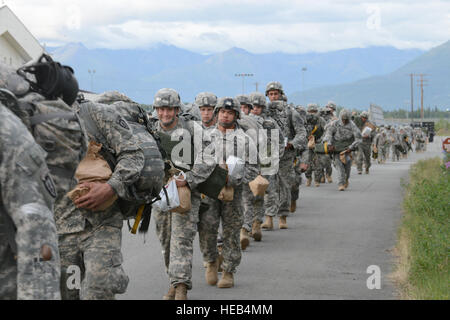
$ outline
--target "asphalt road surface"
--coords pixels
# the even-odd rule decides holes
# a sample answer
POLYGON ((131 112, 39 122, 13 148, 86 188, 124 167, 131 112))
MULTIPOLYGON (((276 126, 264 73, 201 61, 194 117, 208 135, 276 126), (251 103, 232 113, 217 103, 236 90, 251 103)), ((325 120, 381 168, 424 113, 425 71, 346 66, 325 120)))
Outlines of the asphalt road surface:
MULTIPOLYGON (((421 159, 437 156, 441 153, 441 137, 435 137, 435 143, 429 144, 425 153, 411 153, 409 157, 393 163, 389 159, 386 164, 380 165, 373 163, 369 175, 359 175, 353 166, 349 187, 344 193, 337 190, 335 170, 332 184, 322 184, 318 187, 302 185, 296 211, 287 218, 288 230, 278 230, 278 219, 274 219, 275 225, 274 231, 263 231, 262 242, 251 241, 250 245, 243 253, 242 260, 235 276, 235 286, 226 290, 205 284, 204 269, 198 243, 198 234, 195 240, 193 268, 193 289, 188 292, 188 300, 232 299, 269 300, 286 299, 290 300, 307 299, 397 299, 395 288, 388 276, 393 270, 394 257, 392 251, 397 239, 397 230, 401 219, 402 181, 406 181, 410 165, 421 159), (380 289, 368 289, 367 280, 372 276, 370 283, 375 284, 373 269, 368 273, 368 266, 378 266, 380 273, 380 289)), ((152 220, 145 242, 142 235, 131 235, 125 226, 123 230, 123 242, 124 268, 130 279, 127 291, 117 299, 145 299, 160 300, 167 291, 169 285, 158 240, 155 233, 155 227, 152 220)))

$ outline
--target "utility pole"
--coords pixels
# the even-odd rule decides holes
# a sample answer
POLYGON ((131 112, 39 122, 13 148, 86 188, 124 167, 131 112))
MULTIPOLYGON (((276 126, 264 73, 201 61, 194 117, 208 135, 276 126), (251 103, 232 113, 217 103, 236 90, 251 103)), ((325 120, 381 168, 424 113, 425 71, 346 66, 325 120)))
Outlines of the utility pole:
POLYGON ((424 116, 423 99, 423 87, 427 85, 426 82, 428 81, 423 77, 427 75, 426 74, 419 74, 417 75, 421 78, 418 81, 418 86, 420 87, 421 91, 421 118, 423 122, 424 116))
POLYGON ((242 94, 245 94, 245 77, 252 77, 253 75, 254 74, 243 73, 239 73, 234 75, 237 77, 242 77, 242 94))
POLYGON ((259 82, 256 82, 254 83, 256 88, 256 92, 258 92, 258 88, 259 82))
POLYGON ((411 103, 411 122, 414 122, 414 118, 413 113, 414 112, 413 105, 413 80, 414 74, 412 73, 409 74, 411 81, 411 101, 410 99, 411 103))

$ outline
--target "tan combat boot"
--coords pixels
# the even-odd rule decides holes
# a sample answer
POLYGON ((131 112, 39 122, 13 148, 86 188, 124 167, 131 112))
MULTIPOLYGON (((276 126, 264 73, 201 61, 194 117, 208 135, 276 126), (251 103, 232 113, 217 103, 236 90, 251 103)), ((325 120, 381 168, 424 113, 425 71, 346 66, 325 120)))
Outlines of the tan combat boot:
POLYGON ((284 216, 281 216, 279 219, 279 228, 281 229, 285 229, 289 228, 287 226, 286 218, 288 217, 284 216))
POLYGON ((253 222, 252 229, 252 237, 253 237, 255 241, 261 241, 262 238, 261 225, 260 221, 256 220, 253 222))
POLYGON ((291 214, 293 212, 295 212, 296 208, 296 202, 295 200, 291 200, 290 210, 291 214))
POLYGON ((347 189, 349 185, 349 181, 347 178, 345 185, 344 183, 344 188, 347 189))
POLYGON ((320 182, 319 181, 315 181, 315 187, 319 187, 320 186, 320 182))
POLYGON ((175 291, 176 291, 175 287, 172 286, 171 285, 167 294, 163 296, 163 300, 174 300, 175 298, 175 291))
POLYGON ((248 246, 250 241, 249 237, 248 232, 245 228, 241 228, 240 237, 241 250, 245 250, 247 246, 248 246))
POLYGON ((329 175, 327 175, 326 178, 328 182, 328 183, 332 183, 333 181, 331 176, 329 175))
POLYGON ((266 216, 266 220, 265 221, 261 226, 263 229, 272 230, 273 230, 273 217, 271 216, 266 216))
POLYGON ((218 269, 219 263, 218 258, 216 261, 212 262, 208 262, 206 268, 205 277, 207 284, 212 285, 216 285, 218 280, 218 269))
POLYGON ((182 283, 181 283, 177 285, 175 289, 175 300, 187 300, 187 288, 186 284, 182 283))
POLYGON ((320 182, 321 183, 325 183, 325 176, 322 176, 320 182))
POLYGON ((225 272, 224 271, 221 279, 218 283, 217 286, 220 288, 230 288, 234 286, 234 280, 233 273, 225 272))
POLYGON ((366 168, 365 173, 368 174, 369 174, 369 168, 366 168))
POLYGON ((339 185, 338 191, 339 190, 340 191, 344 191, 345 190, 345 186, 343 185, 339 185))
POLYGON ((311 186, 312 178, 307 178, 306 186, 308 187, 311 186))

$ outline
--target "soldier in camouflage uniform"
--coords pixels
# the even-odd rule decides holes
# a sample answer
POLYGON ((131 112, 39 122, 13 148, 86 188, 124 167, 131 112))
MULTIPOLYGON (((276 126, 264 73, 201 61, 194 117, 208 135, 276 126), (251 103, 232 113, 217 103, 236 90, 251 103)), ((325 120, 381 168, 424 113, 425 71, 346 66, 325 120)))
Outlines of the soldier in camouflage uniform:
POLYGON ((363 160, 365 165, 365 173, 369 175, 369 169, 371 165, 371 148, 372 142, 375 137, 376 133, 375 128, 368 120, 369 116, 368 112, 363 111, 360 116, 361 122, 362 122, 359 128, 362 132, 368 126, 372 128, 370 133, 362 136, 362 142, 358 148, 359 151, 357 157, 357 166, 358 174, 362 173, 363 160))
POLYGON ((234 286, 234 274, 241 260, 240 233, 243 223, 242 198, 242 186, 255 179, 259 172, 259 167, 257 159, 256 148, 252 146, 251 139, 239 126, 237 121, 240 116, 240 105, 238 101, 230 97, 219 98, 214 112, 217 116, 217 123, 214 130, 210 134, 210 143, 214 150, 215 160, 216 164, 222 164, 226 162, 228 156, 233 155, 239 158, 243 161, 244 165, 238 165, 233 174, 228 176, 227 185, 233 188, 234 192, 233 200, 231 202, 214 199, 214 205, 210 206, 207 215, 210 217, 211 225, 208 229, 210 235, 206 237, 207 241, 208 252, 214 252, 208 265, 209 277, 208 283, 212 285, 216 282, 219 288, 229 288, 234 286), (217 282, 217 273, 218 267, 216 263, 218 255, 216 243, 217 234, 220 220, 222 221, 223 231, 223 247, 222 252, 224 260, 222 264, 223 273, 221 279, 217 282))
POLYGON ((240 104, 240 109, 243 114, 248 115, 251 111, 252 106, 250 102, 249 101, 249 96, 247 95, 241 94, 243 95, 238 95, 235 97, 240 104))
POLYGON ((114 299, 116 294, 125 293, 129 280, 122 267, 123 260, 121 250, 123 217, 117 201, 110 207, 102 211, 95 210, 116 195, 121 199, 130 199, 130 188, 138 179, 144 165, 144 154, 125 119, 114 109, 106 105, 86 101, 75 106, 86 127, 89 139, 98 143, 103 143, 101 154, 106 159, 112 158, 116 163, 111 177, 106 183, 92 182, 80 184, 90 188, 88 193, 73 202, 67 195, 62 200, 59 206, 55 208, 55 216, 59 237, 62 275, 61 282, 61 291, 63 299, 78 299, 89 300, 98 299, 107 300, 114 299), (74 279, 77 274, 74 265, 81 273, 81 284, 79 287, 74 279))
MULTIPOLYGON (((277 123, 283 132, 285 139, 285 150, 280 160, 278 177, 279 183, 276 187, 279 194, 280 204, 280 208, 277 214, 280 218, 279 225, 280 229, 287 229, 287 216, 289 215, 291 203, 291 191, 292 187, 295 183, 294 161, 298 152, 303 152, 306 148, 307 143, 306 132, 303 120, 295 109, 289 107, 285 101, 280 100, 284 93, 280 82, 269 82, 266 87, 266 96, 268 96, 270 101, 269 108, 269 114, 277 123)), ((273 216, 268 215, 266 211, 266 220, 261 227, 269 230, 273 229, 273 216)))
POLYGON ((389 134, 389 138, 391 143, 392 161, 399 161, 401 153, 400 151, 401 147, 400 137, 395 128, 391 128, 391 130, 389 134))
POLYGON ((50 175, 45 161, 46 153, 35 141, 21 120, 0 103, 0 199, 0 299, 53 300, 60 299, 60 260, 55 223, 52 210, 54 201, 56 197, 56 188, 50 175))
MULTIPOLYGON (((326 122, 323 118, 319 116, 318 111, 318 104, 308 104, 307 108, 306 123, 306 127, 308 134, 310 140, 314 137, 315 143, 320 143, 323 135, 325 131, 326 122)), ((316 154, 313 149, 308 149, 310 162, 308 168, 305 173, 307 179, 306 186, 310 186, 312 179, 312 173, 314 172, 315 187, 319 187, 322 177, 324 169, 326 165, 326 157, 330 157, 325 154, 316 154)))
MULTIPOLYGON (((155 126, 156 131, 173 136, 182 136, 182 143, 189 147, 195 149, 193 153, 196 158, 187 160, 181 159, 177 160, 171 157, 173 164, 186 168, 186 181, 176 181, 178 187, 185 186, 190 187, 192 208, 187 212, 183 213, 171 212, 163 212, 154 206, 152 213, 155 219, 156 231, 161 244, 164 260, 170 283, 169 291, 163 299, 172 300, 187 300, 187 290, 192 289, 192 274, 193 242, 196 234, 199 221, 199 211, 201 196, 197 190, 197 185, 205 181, 216 167, 212 164, 196 160, 203 150, 203 145, 197 145, 193 143, 194 135, 198 134, 202 135, 202 127, 194 121, 188 121, 177 116, 181 106, 181 100, 178 93, 174 89, 162 88, 155 94, 153 106, 157 110, 158 120, 155 126)), ((215 239, 217 243, 217 233, 215 239)))
POLYGON ((378 155, 378 160, 377 158, 379 164, 385 163, 388 156, 389 148, 388 135, 385 129, 386 128, 382 128, 379 133, 375 136, 374 143, 375 150, 377 151, 378 155))
POLYGON ((324 143, 328 143, 328 150, 333 153, 337 145, 345 145, 345 151, 342 152, 343 162, 341 159, 340 155, 335 153, 334 156, 334 164, 338 171, 338 177, 339 191, 343 191, 348 187, 351 168, 351 163, 350 152, 356 149, 361 142, 361 133, 357 126, 352 122, 350 112, 346 110, 342 110, 340 113, 340 119, 332 122, 328 127, 322 140, 324 143))
MULTIPOLYGON (((206 282, 211 285, 216 285, 218 280, 217 275, 217 271, 223 260, 221 253, 222 247, 222 231, 220 225, 217 237, 217 246, 219 253, 219 257, 217 258, 215 248, 210 249, 207 243, 213 243, 213 239, 207 239, 215 233, 214 230, 210 230, 213 225, 216 218, 210 213, 215 211, 213 210, 207 210, 216 204, 215 199, 209 197, 201 193, 201 202, 199 212, 199 219, 198 228, 200 249, 202 253, 204 266, 206 268, 205 275, 206 282)), ((208 92, 200 92, 195 98, 195 105, 198 106, 201 116, 202 126, 203 130, 206 134, 212 130, 214 130, 217 118, 214 112, 214 109, 217 103, 217 97, 214 93, 208 92)))
MULTIPOLYGON (((290 212, 295 212, 297 205, 297 201, 299 198, 300 186, 302 182, 302 174, 309 169, 310 158, 310 154, 308 150, 306 150, 303 152, 297 153, 294 163, 294 168, 295 174, 294 183, 291 189, 291 203, 290 212)), ((306 125, 306 118, 307 114, 306 109, 302 106, 299 105, 294 108, 299 114, 306 125)))
MULTIPOLYGON (((279 160, 284 151, 284 138, 282 135, 277 123, 267 114, 266 98, 262 93, 254 92, 249 95, 250 103, 252 104, 251 117, 256 120, 260 127, 256 144, 258 149, 259 154, 263 157, 270 157, 271 162, 269 163, 263 159, 264 163, 260 163, 261 169, 261 175, 270 182, 277 174, 276 170, 279 166, 279 160), (266 143, 266 147, 267 154, 261 154, 265 151, 259 143, 266 143), (272 144, 272 138, 278 138, 277 142, 272 144), (268 140, 259 141, 260 137, 264 137, 268 140), (278 154, 271 154, 276 151, 278 154)), ((272 192, 269 187, 266 192, 266 196, 254 196, 249 189, 248 185, 244 185, 243 199, 244 211, 244 220, 243 229, 258 242, 262 239, 261 226, 264 216, 265 211, 269 212, 273 212, 274 216, 278 212, 279 202, 273 201, 265 203, 265 199, 268 197, 268 193, 272 192), (244 194, 247 189, 247 196, 244 194)), ((241 245, 242 243, 242 235, 241 237, 241 245)))

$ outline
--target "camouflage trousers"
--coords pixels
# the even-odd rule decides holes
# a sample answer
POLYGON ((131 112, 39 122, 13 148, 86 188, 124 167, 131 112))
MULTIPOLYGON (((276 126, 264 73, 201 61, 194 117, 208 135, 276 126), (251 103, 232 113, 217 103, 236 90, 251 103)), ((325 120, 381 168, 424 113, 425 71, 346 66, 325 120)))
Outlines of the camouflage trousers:
POLYGON ((242 193, 242 185, 234 190, 234 194, 233 201, 226 202, 215 199, 209 199, 209 209, 201 213, 200 212, 198 227, 200 247, 205 262, 215 262, 218 256, 217 239, 220 222, 222 222, 222 255, 224 259, 222 267, 225 272, 235 273, 240 263, 241 259, 240 232, 243 224, 242 193))
POLYGON ((65 234, 59 235, 59 245, 61 260, 61 294, 63 299, 78 300, 111 300, 115 298, 115 294, 121 294, 125 292, 128 285, 129 279, 122 266, 123 260, 121 250, 122 230, 115 226, 102 225, 95 227, 86 221, 85 229, 81 232, 72 234, 65 234), (77 283, 78 276, 82 283, 77 283))
MULTIPOLYGON (((325 175, 330 176, 332 175, 332 161, 329 155, 325 154, 319 154, 319 160, 321 164, 322 168, 325 173, 325 175)), ((323 176, 323 171, 322 174, 323 176)))
POLYGON ((279 169, 279 182, 280 206, 278 216, 287 216, 290 214, 291 196, 291 189, 295 182, 294 158, 286 157, 288 158, 280 160, 279 169))
POLYGON ((291 201, 297 201, 299 198, 300 186, 302 182, 302 173, 299 168, 297 164, 294 171, 295 172, 294 181, 294 182, 291 188, 291 201))
POLYGON ((346 164, 342 163, 338 154, 334 154, 334 164, 338 174, 338 185, 344 185, 349 178, 350 177, 351 167, 352 164, 350 156, 347 153, 345 157, 346 159, 346 164))
POLYGON ((358 152, 356 161, 357 165, 357 169, 358 171, 362 171, 363 163, 363 161, 366 169, 366 170, 370 168, 371 164, 371 144, 365 143, 361 143, 358 147, 358 152))
POLYGON ((264 196, 264 210, 265 210, 264 214, 268 216, 275 216, 278 214, 280 206, 280 184, 279 171, 275 174, 264 177, 269 181, 269 185, 264 196))
POLYGON ((380 146, 378 148, 378 158, 379 162, 385 162, 389 155, 389 145, 385 144, 386 145, 380 146))
POLYGON ((200 194, 193 190, 191 197, 192 209, 185 213, 167 212, 163 212, 155 208, 152 211, 156 227, 156 233, 161 244, 163 257, 167 274, 168 274, 170 285, 175 286, 181 283, 185 284, 189 290, 192 289, 192 273, 193 251, 193 244, 195 236, 197 232, 198 215, 200 203, 200 194))
POLYGON ((255 197, 248 184, 244 184, 242 188, 242 198, 244 217, 244 222, 242 227, 246 229, 249 232, 251 232, 253 222, 257 220, 262 222, 264 217, 264 197, 260 196, 255 197))
POLYGON ((399 161, 399 160, 401 153, 396 144, 392 144, 391 146, 392 160, 393 161, 399 161))
POLYGON ((1 242, 0 245, 0 300, 17 300, 17 262, 14 258, 14 254, 8 244, 6 237, 0 237, 1 242))

